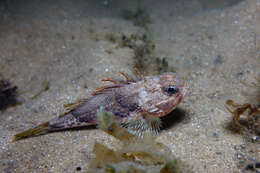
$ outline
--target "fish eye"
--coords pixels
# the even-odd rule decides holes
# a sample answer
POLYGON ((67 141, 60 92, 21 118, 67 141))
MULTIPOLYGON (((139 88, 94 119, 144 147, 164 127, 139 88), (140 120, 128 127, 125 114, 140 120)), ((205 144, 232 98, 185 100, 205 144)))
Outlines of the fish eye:
POLYGON ((179 88, 176 86, 173 85, 166 87, 163 89, 164 91, 167 95, 171 95, 175 94, 179 92, 179 88))

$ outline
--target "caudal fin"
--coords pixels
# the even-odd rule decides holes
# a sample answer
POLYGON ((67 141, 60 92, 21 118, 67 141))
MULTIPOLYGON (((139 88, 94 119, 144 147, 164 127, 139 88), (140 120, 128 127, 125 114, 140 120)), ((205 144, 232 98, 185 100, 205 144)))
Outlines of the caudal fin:
POLYGON ((13 142, 23 139, 28 138, 34 136, 36 136, 48 133, 49 129, 49 124, 50 123, 47 122, 43 123, 31 129, 29 129, 23 132, 19 133, 15 135, 14 134, 13 141, 13 142))

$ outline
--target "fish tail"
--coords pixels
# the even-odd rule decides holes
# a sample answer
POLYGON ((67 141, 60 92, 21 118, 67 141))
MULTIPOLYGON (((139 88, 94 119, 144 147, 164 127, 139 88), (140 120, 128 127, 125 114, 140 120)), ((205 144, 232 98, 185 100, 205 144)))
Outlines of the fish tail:
POLYGON ((50 128, 49 126, 49 122, 44 122, 46 123, 43 123, 33 128, 27 130, 23 132, 19 133, 15 135, 14 134, 13 141, 13 142, 23 139, 28 138, 34 136, 42 135, 48 133, 50 128))

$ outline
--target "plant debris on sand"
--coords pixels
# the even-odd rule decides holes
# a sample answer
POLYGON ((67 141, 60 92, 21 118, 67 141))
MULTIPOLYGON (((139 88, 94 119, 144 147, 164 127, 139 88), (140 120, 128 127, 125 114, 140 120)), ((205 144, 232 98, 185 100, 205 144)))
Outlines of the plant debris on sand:
POLYGON ((229 112, 233 114, 232 126, 239 131, 247 129, 249 131, 254 134, 259 135, 260 135, 260 109, 259 107, 255 107, 250 104, 246 104, 240 105, 235 103, 231 100, 227 100, 226 102, 227 106, 228 107, 226 107, 229 112), (232 107, 235 110, 231 110, 232 107))
MULTIPOLYGON (((260 132, 260 109, 259 105, 254 106, 254 105, 248 103, 244 104, 238 104, 236 103, 232 100, 227 100, 226 103, 226 108, 233 116, 231 123, 229 124, 228 128, 234 132, 238 132, 242 134, 242 135, 245 140, 245 144, 238 145, 233 148, 237 151, 238 167, 241 168, 242 172, 254 171, 259 172, 260 164, 259 165, 260 160, 259 153, 259 149, 258 145, 260 144, 259 138, 260 132)), ((257 95, 258 91, 257 93, 253 96, 257 95)))
POLYGON ((92 173, 96 172, 109 173, 144 173, 148 172, 161 173, 189 173, 193 172, 191 168, 184 163, 173 155, 167 146, 155 141, 155 137, 151 134, 146 134, 143 138, 139 138, 136 136, 130 133, 124 128, 120 127, 119 125, 114 122, 114 115, 111 113, 105 112, 101 107, 97 112, 98 123, 100 128, 120 141, 121 145, 120 149, 114 150, 110 149, 102 144, 96 143, 93 150, 95 157, 90 160, 89 167, 88 171, 92 173))

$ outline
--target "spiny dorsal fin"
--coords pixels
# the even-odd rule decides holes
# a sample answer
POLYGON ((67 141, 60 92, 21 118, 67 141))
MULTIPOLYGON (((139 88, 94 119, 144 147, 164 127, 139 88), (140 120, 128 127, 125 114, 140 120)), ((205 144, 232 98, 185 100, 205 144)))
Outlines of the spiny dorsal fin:
POLYGON ((107 91, 109 91, 109 89, 123 87, 121 86, 126 85, 132 83, 137 82, 136 80, 131 77, 129 77, 126 73, 122 72, 119 73, 124 76, 125 80, 120 80, 108 78, 104 78, 100 80, 102 81, 105 82, 111 82, 115 85, 112 85, 102 86, 98 88, 96 88, 96 90, 92 92, 92 95, 95 95, 103 93, 107 91))

